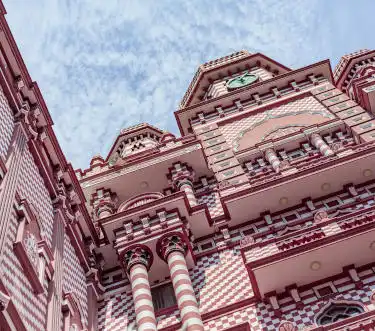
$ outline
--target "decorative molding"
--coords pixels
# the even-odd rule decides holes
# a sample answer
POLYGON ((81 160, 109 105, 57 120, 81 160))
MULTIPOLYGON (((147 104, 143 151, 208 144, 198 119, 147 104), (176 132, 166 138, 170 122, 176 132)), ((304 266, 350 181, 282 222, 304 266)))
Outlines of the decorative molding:
POLYGON ((188 250, 188 246, 184 237, 182 233, 178 232, 174 232, 165 235, 160 238, 159 239, 157 243, 157 250, 158 254, 163 260, 167 261, 167 257, 171 252, 176 251, 180 252, 185 255, 187 254, 188 250))
POLYGON ((28 204, 26 200, 21 200, 18 205, 15 206, 16 212, 18 216, 18 227, 16 236, 16 240, 13 245, 14 251, 16 256, 20 262, 27 277, 36 294, 44 293, 43 281, 46 273, 45 265, 48 264, 40 247, 46 246, 45 240, 42 238, 40 228, 35 215, 32 211, 32 207, 28 204))
POLYGON ((238 151, 240 143, 240 141, 244 136, 244 135, 252 130, 257 127, 263 124, 269 120, 274 119, 290 116, 296 116, 294 115, 304 114, 319 115, 324 117, 325 118, 330 119, 334 119, 335 117, 334 115, 328 112, 328 110, 324 112, 322 111, 311 111, 310 109, 306 109, 301 111, 291 111, 275 115, 272 114, 274 107, 263 112, 265 116, 264 118, 259 120, 255 123, 249 126, 245 129, 239 132, 237 136, 232 142, 233 149, 234 151, 238 151))
POLYGON ((118 212, 126 211, 127 210, 144 205, 164 197, 164 194, 163 194, 159 192, 150 192, 148 193, 144 193, 131 198, 121 204, 118 209, 118 212))
POLYGON ((137 264, 141 264, 145 266, 149 270, 153 262, 153 255, 151 249, 146 246, 141 244, 137 244, 127 248, 121 252, 119 257, 122 264, 127 273, 129 273, 132 267, 137 264))
POLYGON ((287 321, 281 321, 278 330, 281 331, 297 331, 298 329, 293 322, 287 321))

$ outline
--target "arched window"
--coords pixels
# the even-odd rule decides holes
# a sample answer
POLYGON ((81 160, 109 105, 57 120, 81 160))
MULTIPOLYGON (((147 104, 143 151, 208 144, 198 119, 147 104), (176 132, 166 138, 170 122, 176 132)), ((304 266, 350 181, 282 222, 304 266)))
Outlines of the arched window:
POLYGON ((357 304, 341 303, 333 303, 325 309, 317 318, 317 325, 326 325, 354 316, 364 312, 364 308, 357 304))

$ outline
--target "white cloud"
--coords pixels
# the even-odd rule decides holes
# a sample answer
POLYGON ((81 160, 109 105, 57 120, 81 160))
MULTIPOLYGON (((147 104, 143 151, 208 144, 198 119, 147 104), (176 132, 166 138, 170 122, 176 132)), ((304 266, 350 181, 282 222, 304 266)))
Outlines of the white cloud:
MULTIPOLYGON (((345 44, 344 34, 352 36, 356 41, 353 46, 360 44, 359 33, 355 34, 355 27, 339 23, 342 16, 350 17, 352 8, 343 6, 337 9, 330 1, 286 1, 256 0, 252 1, 208 0, 183 1, 161 0, 156 1, 146 0, 79 0, 6 0, 7 17, 33 79, 38 81, 55 123, 55 130, 64 151, 75 167, 87 167, 90 157, 99 152, 105 156, 116 134, 121 128, 144 121, 177 133, 177 128, 173 114, 199 64, 241 49, 261 52, 288 66, 297 67, 328 57, 338 59, 336 39, 345 44)), ((364 12, 356 18, 361 21, 370 16, 371 11, 354 4, 350 6, 364 12)), ((347 52, 354 51, 341 46, 340 51, 347 52)))

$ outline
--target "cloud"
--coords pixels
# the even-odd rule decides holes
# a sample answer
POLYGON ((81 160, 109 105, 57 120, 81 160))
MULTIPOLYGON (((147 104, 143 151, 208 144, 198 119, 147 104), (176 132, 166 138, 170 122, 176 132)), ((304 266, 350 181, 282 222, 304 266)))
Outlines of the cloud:
POLYGON ((106 156, 110 146, 120 129, 137 123, 146 121, 161 128, 177 133, 177 127, 173 114, 199 64, 241 49, 247 49, 252 52, 259 51, 288 66, 299 67, 329 57, 337 61, 340 55, 335 51, 350 52, 357 48, 371 47, 367 38, 358 33, 356 22, 361 22, 361 27, 370 29, 371 21, 369 6, 362 7, 347 0, 347 7, 334 1, 290 1, 256 0, 252 1, 208 0, 181 1, 163 0, 154 1, 148 0, 37 0, 4 0, 8 13, 7 18, 32 76, 39 84, 55 123, 55 130, 67 158, 72 161, 74 167, 87 167, 90 159, 96 152, 106 156), (345 35, 356 41, 350 43, 345 35), (366 45, 360 46, 361 38, 366 45))

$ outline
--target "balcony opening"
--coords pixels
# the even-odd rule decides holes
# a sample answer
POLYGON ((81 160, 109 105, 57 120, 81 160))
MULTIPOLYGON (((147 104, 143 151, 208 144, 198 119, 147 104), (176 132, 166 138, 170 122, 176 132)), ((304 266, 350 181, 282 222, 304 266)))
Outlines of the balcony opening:
POLYGON ((151 289, 152 300, 153 302, 154 308, 156 312, 160 310, 172 307, 177 305, 177 301, 175 296, 173 287, 172 283, 162 285, 158 286, 151 289))

